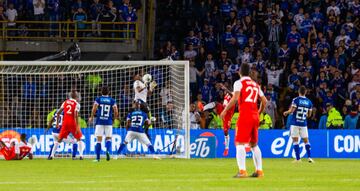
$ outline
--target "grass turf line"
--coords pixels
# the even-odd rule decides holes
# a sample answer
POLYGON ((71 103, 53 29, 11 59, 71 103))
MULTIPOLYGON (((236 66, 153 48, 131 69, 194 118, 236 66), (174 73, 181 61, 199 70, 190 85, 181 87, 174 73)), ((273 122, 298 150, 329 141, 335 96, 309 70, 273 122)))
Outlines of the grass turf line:
MULTIPOLYGON (((258 190, 275 191, 310 190, 323 191, 339 190, 344 191, 360 189, 360 160, 315 159, 316 164, 310 164, 304 161, 300 164, 292 164, 290 159, 265 159, 263 163, 265 175, 262 179, 249 178, 245 179, 235 179, 231 177, 237 172, 236 159, 167 159, 159 161, 148 159, 124 159, 107 161, 103 160, 99 163, 94 163, 90 160, 76 161, 69 159, 61 159, 50 161, 42 159, 36 159, 32 161, 27 160, 21 161, 0 161, 1 176, 0 185, 0 191, 29 190, 59 191, 64 190, 103 190, 107 191, 118 190, 134 191, 142 190, 146 191, 153 190, 179 190, 183 191, 192 190, 196 191, 203 190, 210 191, 227 190, 258 190)), ((254 171, 252 160, 247 159, 248 174, 254 171)))

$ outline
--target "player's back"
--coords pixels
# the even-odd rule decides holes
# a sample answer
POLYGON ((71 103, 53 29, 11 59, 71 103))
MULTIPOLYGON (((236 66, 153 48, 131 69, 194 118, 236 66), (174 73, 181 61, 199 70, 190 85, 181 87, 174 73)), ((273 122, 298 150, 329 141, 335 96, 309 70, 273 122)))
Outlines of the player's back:
POLYGON ((149 121, 148 117, 146 113, 140 110, 135 110, 131 112, 130 112, 127 117, 127 120, 130 120, 131 124, 130 125, 129 131, 133 131, 143 133, 144 131, 144 125, 146 121, 149 121))
POLYGON ((113 106, 116 105, 116 100, 109 96, 101 96, 97 98, 96 97, 95 103, 98 104, 98 107, 96 115, 97 119, 96 120, 96 125, 112 125, 113 123, 113 106))
POLYGON ((240 91, 240 96, 238 102, 239 112, 242 113, 257 113, 258 115, 258 98, 264 95, 259 85, 255 82, 249 77, 242 77, 241 79, 235 82, 234 86, 234 90, 236 91, 240 91))
POLYGON ((75 113, 80 111, 80 105, 76 100, 72 99, 68 99, 63 103, 62 107, 64 110, 63 124, 64 123, 75 122, 75 113))
POLYGON ((292 119, 292 125, 301 126, 307 126, 307 119, 308 111, 312 109, 312 104, 311 100, 303 96, 299 96, 299 97, 294 98, 292 102, 292 107, 296 107, 292 119))

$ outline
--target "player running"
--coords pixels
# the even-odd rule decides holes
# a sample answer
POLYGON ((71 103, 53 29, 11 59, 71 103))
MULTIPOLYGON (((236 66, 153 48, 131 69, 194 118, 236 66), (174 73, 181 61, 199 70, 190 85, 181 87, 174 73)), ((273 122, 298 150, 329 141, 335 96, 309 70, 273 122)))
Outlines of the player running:
MULTIPOLYGON (((126 145, 133 140, 136 139, 143 144, 146 145, 151 153, 154 154, 155 152, 154 148, 151 143, 144 131, 144 128, 147 128, 151 123, 147 115, 144 111, 141 110, 141 106, 142 106, 140 101, 136 101, 135 104, 135 109, 128 114, 127 119, 126 130, 127 128, 127 133, 124 141, 120 146, 117 153, 118 155, 121 154, 126 145)), ((159 159, 158 157, 154 156, 155 159, 159 159)))
POLYGON ((288 111, 286 111, 282 114, 285 116, 290 115, 288 114, 293 114, 291 118, 290 119, 290 134, 292 138, 293 142, 293 148, 295 152, 296 158, 293 163, 300 162, 301 162, 300 153, 299 141, 299 137, 301 137, 304 143, 308 158, 308 162, 312 163, 315 162, 311 158, 311 151, 310 153, 311 147, 308 137, 307 122, 307 118, 310 118, 312 114, 312 109, 313 105, 311 101, 307 98, 305 96, 307 92, 305 86, 301 86, 298 91, 299 95, 299 96, 293 99, 291 106, 288 111))
MULTIPOLYGON (((222 90, 223 89, 225 94, 223 99, 222 99, 219 101, 208 103, 208 104, 204 106, 204 111, 211 109, 215 109, 217 114, 220 115, 224 109, 229 103, 233 95, 233 93, 229 90, 222 84, 220 85, 222 90)), ((226 114, 226 116, 222 120, 224 135, 225 144, 225 148, 223 154, 223 156, 228 156, 229 147, 230 141, 229 129, 231 128, 231 122, 233 115, 235 111, 235 106, 232 106, 226 114)))
POLYGON ((26 157, 27 155, 30 160, 33 159, 32 148, 32 147, 26 140, 26 134, 21 134, 20 139, 20 143, 18 143, 15 141, 11 142, 9 147, 2 141, 0 139, 0 153, 4 156, 5 160, 21 160, 25 157, 26 157))
POLYGON ((105 135, 106 158, 107 162, 110 160, 110 156, 113 126, 113 121, 118 118, 119 114, 115 99, 109 96, 110 95, 110 91, 109 87, 105 86, 101 89, 102 96, 96 98, 92 110, 91 117, 88 119, 91 124, 96 114, 95 131, 95 135, 97 138, 97 142, 95 146, 96 158, 95 162, 99 162, 100 160, 101 144, 103 135, 105 135))
MULTIPOLYGON (((64 115, 58 141, 54 141, 54 147, 51 153, 51 156, 47 159, 51 160, 53 159, 56 151, 60 143, 71 133, 77 141, 80 155, 80 160, 83 160, 83 146, 81 142, 82 133, 80 128, 79 117, 80 105, 77 100, 79 99, 79 97, 78 93, 74 90, 73 89, 70 93, 70 98, 65 101, 57 112, 56 114, 57 118, 60 118, 61 112, 65 111, 64 112, 64 115)), ((60 129, 60 122, 58 119, 56 122, 56 128, 60 129)), ((72 158, 75 159, 77 158, 72 158)))
MULTIPOLYGON (((57 116, 57 112, 55 112, 52 118, 48 123, 48 126, 45 132, 45 134, 48 130, 48 129, 52 128, 52 133, 54 142, 58 142, 59 138, 59 134, 62 127, 62 123, 64 115, 64 114, 63 110, 58 118, 57 116), (59 128, 56 128, 57 120, 59 120, 59 128)), ((78 145, 74 138, 69 136, 67 138, 63 140, 64 142, 68 144, 71 143, 72 145, 72 157, 75 158, 78 149, 78 145)), ((54 144, 52 145, 51 146, 50 152, 48 158, 49 160, 52 152, 55 144, 54 144)))
POLYGON ((255 82, 249 77, 250 73, 250 66, 245 63, 241 65, 240 72, 241 79, 236 81, 234 84, 234 94, 228 105, 225 107, 224 111, 220 115, 223 120, 228 112, 238 101, 239 113, 239 117, 237 121, 236 134, 235 132, 236 155, 237 161, 239 168, 239 172, 233 177, 238 178, 242 178, 247 177, 246 164, 246 154, 245 145, 249 144, 252 150, 254 163, 256 170, 250 177, 263 177, 264 175, 262 168, 262 156, 261 151, 257 144, 258 142, 259 114, 264 110, 267 100, 259 85, 255 82), (261 102, 259 110, 257 104, 259 99, 261 102))

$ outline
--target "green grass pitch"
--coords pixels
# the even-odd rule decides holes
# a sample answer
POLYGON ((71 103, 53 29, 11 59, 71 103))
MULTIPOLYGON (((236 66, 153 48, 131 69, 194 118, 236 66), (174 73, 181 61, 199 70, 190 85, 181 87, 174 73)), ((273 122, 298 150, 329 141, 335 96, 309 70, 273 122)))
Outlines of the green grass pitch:
MULTIPOLYGON (((263 163, 265 177, 260 179, 253 178, 239 179, 232 178, 237 168, 235 159, 166 159, 162 160, 140 159, 123 159, 107 161, 103 160, 99 163, 94 163, 90 160, 76 161, 69 159, 61 159, 50 161, 42 159, 36 159, 32 161, 27 160, 21 161, 0 161, 1 174, 0 191, 31 190, 57 191, 62 190, 93 190, 116 191, 120 190, 131 191, 167 190, 172 191, 178 190, 185 191, 191 190, 198 191, 202 190, 211 191, 250 190, 273 191, 303 191, 307 190, 320 191, 341 191, 360 190, 360 160, 315 159, 314 165, 306 162, 299 164, 292 164, 290 159, 265 159, 263 163)), ((252 160, 247 159, 248 173, 253 171, 252 160)))

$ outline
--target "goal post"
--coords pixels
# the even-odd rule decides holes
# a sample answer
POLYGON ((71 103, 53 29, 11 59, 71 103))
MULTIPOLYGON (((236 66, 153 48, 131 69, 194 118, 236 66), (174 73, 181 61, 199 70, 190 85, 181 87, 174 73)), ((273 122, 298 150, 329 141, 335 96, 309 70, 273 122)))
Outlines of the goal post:
MULTIPOLYGON (((28 138, 32 137, 36 142, 33 147, 35 157, 47 157, 53 142, 52 129, 46 130, 47 124, 56 110, 68 96, 71 90, 77 90, 81 96, 80 122, 83 134, 82 143, 85 149, 84 157, 93 157, 95 153, 94 148, 97 140, 94 134, 94 124, 88 122, 95 98, 101 95, 100 88, 105 85, 109 87, 111 91, 110 96, 116 100, 121 119, 114 122, 112 142, 112 150, 114 155, 126 134, 125 124, 127 114, 132 107, 134 96, 133 84, 135 76, 139 75, 150 74, 157 85, 153 92, 147 97, 147 103, 150 109, 150 115, 157 119, 150 125, 149 136, 158 156, 165 157, 190 158, 189 89, 189 61, 167 61, 83 61, 69 62, 57 61, 53 62, 36 61, 0 62, 0 139, 7 144, 12 140, 18 141, 21 133, 26 133, 28 138)), ((148 148, 137 141, 127 144, 126 155, 140 157, 149 155, 148 148)), ((62 143, 57 150, 58 157, 68 157, 72 150, 71 143, 62 143)), ((105 151, 104 143, 101 150, 105 151)))

